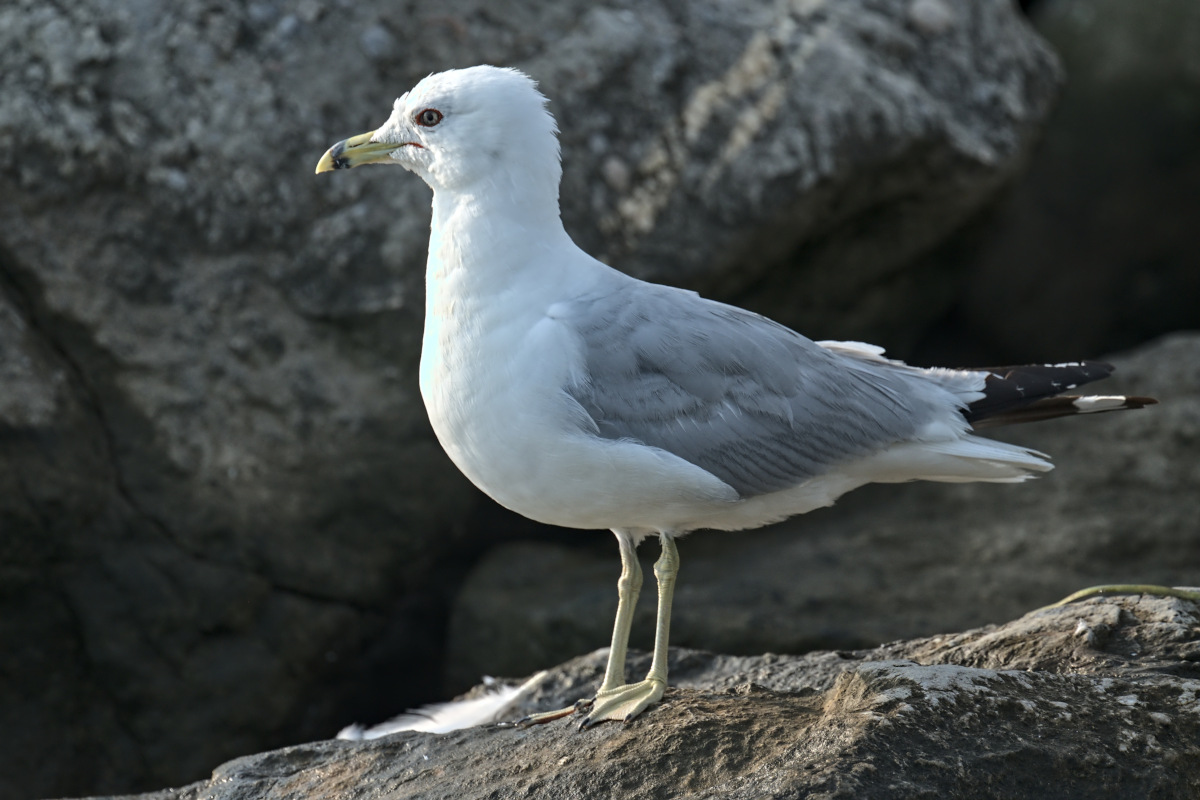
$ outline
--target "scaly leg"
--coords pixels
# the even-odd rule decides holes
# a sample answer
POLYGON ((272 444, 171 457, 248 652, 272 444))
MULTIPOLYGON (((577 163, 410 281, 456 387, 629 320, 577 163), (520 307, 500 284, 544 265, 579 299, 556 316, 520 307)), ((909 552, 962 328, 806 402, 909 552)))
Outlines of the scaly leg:
MULTIPOLYGON (((623 530, 613 530, 619 544, 622 563, 622 572, 618 582, 618 607, 604 679, 597 694, 597 699, 625 686, 625 663, 632 620, 643 580, 642 570, 636 555, 636 548, 629 533, 623 530)), ((525 726, 550 722, 591 706, 594 701, 586 700, 562 709, 532 714, 518 721, 517 725, 525 726)))
POLYGON ((643 582, 643 574, 633 541, 625 531, 614 531, 618 540, 622 563, 622 572, 618 582, 618 606, 605 675, 597 695, 598 697, 625 684, 625 663, 633 615, 643 582))
POLYGON ((679 565, 678 553, 671 533, 660 532, 662 553, 654 567, 659 597, 654 651, 651 667, 645 680, 638 683, 619 686, 598 692, 591 711, 580 725, 585 728, 602 721, 617 720, 628 722, 650 705, 661 699, 667 683, 667 663, 670 621, 675 581, 679 565))

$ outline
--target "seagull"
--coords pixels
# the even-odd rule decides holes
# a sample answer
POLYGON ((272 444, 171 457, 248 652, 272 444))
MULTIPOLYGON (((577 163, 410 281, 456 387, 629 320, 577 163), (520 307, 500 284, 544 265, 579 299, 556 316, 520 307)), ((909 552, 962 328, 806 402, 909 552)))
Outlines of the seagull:
POLYGON ((884 357, 882 348, 858 342, 815 341, 757 314, 685 290, 638 280, 603 264, 576 246, 561 223, 559 201, 561 170, 557 125, 534 81, 517 69, 479 66, 431 74, 398 99, 382 127, 334 144, 319 160, 316 173, 376 163, 398 165, 420 176, 433 189, 425 320, 418 384, 433 430, 451 460, 478 488, 505 507, 541 523, 577 529, 612 529, 621 555, 617 613, 604 677, 593 699, 523 719, 538 724, 579 712, 583 728, 608 720, 629 721, 664 696, 673 592, 679 565, 676 538, 696 529, 734 531, 755 528, 828 505, 850 490, 872 482, 1018 482, 1053 468, 1044 453, 974 435, 986 426, 1142 407, 1156 402, 1148 397, 1062 394, 1113 371, 1107 363, 1087 362, 977 369, 919 368, 884 357), (625 683, 625 662, 632 617, 643 579, 635 548, 655 534, 662 548, 654 569, 659 595, 652 665, 644 681, 625 683))

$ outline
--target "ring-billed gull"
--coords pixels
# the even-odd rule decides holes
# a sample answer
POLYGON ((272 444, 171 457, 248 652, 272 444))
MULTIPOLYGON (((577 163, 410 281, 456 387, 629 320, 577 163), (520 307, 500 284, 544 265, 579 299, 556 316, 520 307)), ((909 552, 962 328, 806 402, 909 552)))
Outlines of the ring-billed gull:
MULTIPOLYGON (((617 536, 622 562, 618 608, 605 676, 582 724, 632 718, 661 697, 667 682, 667 644, 678 556, 674 538, 698 528, 741 531, 832 504, 839 495, 867 483, 918 480, 1016 482, 1051 468, 1044 453, 973 436, 973 427, 1143 406, 1153 399, 1121 396, 1063 396, 1059 393, 1110 374, 1111 366, 1093 362, 970 370, 916 368, 883 357, 882 349, 856 342, 815 342, 756 314, 681 290, 636 280, 588 256, 567 235, 559 217, 560 160, 556 125, 532 79, 513 69, 480 66, 430 75, 396 101, 391 116, 381 128, 337 143, 321 158, 317 173, 372 163, 398 164, 419 175, 433 190, 433 216, 427 266, 426 316, 419 385, 435 433, 452 460, 474 484, 501 504, 536 521, 573 528, 610 528, 617 536), (645 537, 657 534, 663 552, 654 567, 659 597, 655 646, 647 679, 626 685, 624 665, 631 619, 643 576, 634 550, 645 537)), ((565 709, 534 716, 538 723, 572 712, 565 709)))

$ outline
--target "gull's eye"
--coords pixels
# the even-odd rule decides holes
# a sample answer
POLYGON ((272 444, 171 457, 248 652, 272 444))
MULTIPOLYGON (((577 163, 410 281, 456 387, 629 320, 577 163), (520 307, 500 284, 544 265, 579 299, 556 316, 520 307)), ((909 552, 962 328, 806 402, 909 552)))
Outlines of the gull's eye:
POLYGON ((443 118, 442 113, 436 109, 432 108, 427 108, 417 113, 415 117, 415 121, 417 125, 425 127, 432 127, 437 125, 443 118))

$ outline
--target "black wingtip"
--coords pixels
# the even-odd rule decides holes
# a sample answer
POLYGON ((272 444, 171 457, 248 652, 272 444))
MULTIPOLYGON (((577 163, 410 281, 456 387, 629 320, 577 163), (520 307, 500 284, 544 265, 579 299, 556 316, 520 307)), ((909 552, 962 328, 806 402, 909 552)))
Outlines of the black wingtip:
POLYGON ((1052 364, 1009 366, 986 369, 984 396, 964 409, 964 415, 975 428, 1037 421, 1076 414, 1142 408, 1157 402, 1154 398, 1139 396, 1108 396, 1099 405, 1094 397, 1063 394, 1080 386, 1109 376, 1115 369, 1109 362, 1081 361, 1052 364))

